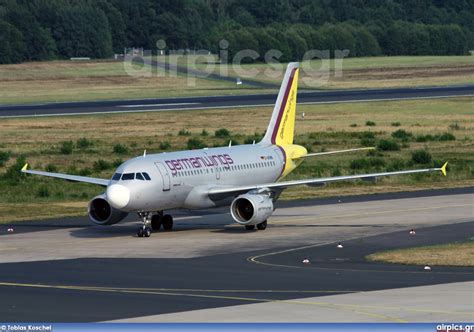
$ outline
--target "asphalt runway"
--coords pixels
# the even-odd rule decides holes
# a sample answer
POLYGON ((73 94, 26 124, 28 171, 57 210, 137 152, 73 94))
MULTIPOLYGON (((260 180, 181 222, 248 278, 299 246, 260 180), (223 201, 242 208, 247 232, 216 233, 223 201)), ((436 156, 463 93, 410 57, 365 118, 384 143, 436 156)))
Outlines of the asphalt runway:
MULTIPOLYGON (((167 98, 135 100, 80 102, 22 105, 0 105, 0 118, 17 117, 90 114, 144 112, 213 109, 220 108, 232 108, 266 106, 274 106, 277 94, 255 94, 253 95, 243 95, 175 98, 167 98)), ((306 91, 298 93, 298 104, 307 104, 353 102, 393 100, 454 97, 459 96, 474 96, 474 84, 464 86, 409 88, 395 88, 360 90, 314 91, 306 91)))
MULTIPOLYGON (((222 210, 194 215, 183 213, 176 216, 176 231, 155 233, 148 239, 134 237, 136 218, 130 222, 109 227, 86 226, 81 219, 73 219, 64 225, 46 222, 31 222, 24 226, 15 223, 15 232, 7 233, 5 227, 0 227, 0 315, 2 321, 17 321, 82 322, 123 320, 158 321, 167 314, 179 322, 181 315, 202 310, 221 310, 238 321, 246 321, 246 312, 251 316, 248 305, 274 305, 288 301, 306 308, 316 317, 326 309, 322 306, 304 305, 305 299, 322 299, 337 296, 359 296, 375 291, 394 290, 405 287, 447 287, 446 294, 451 293, 448 287, 458 287, 463 294, 472 294, 472 287, 462 283, 474 280, 474 268, 436 267, 426 272, 422 266, 406 266, 365 262, 364 255, 381 250, 472 239, 474 232, 474 194, 471 187, 446 191, 364 196, 349 198, 283 203, 270 220, 268 230, 248 232, 233 224, 228 213, 222 210), (415 227, 417 234, 411 237, 407 231, 415 227), (304 257, 310 258, 311 264, 300 263, 304 257), (343 250, 336 247, 338 241, 343 243, 343 250), (241 308, 233 314, 235 306, 241 308)), ((261 310, 261 317, 278 319, 276 312, 261 310)), ((471 308, 462 307, 450 318, 463 317, 455 315, 473 311, 471 298, 471 308)), ((372 319, 388 320, 386 315, 373 315, 372 319)), ((359 311, 345 308, 346 315, 359 311)), ((385 295, 383 301, 390 303, 392 297, 385 295)), ((436 311, 430 312, 432 319, 436 319, 436 311)), ((411 315, 411 321, 417 321, 417 315, 411 315)))

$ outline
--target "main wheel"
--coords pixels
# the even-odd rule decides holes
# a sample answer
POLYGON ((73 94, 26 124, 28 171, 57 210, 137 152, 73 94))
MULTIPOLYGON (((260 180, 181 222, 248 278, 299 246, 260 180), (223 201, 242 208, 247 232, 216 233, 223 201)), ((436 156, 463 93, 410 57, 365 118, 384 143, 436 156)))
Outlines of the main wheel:
POLYGON ((249 230, 254 230, 255 229, 255 225, 246 225, 245 228, 246 230, 251 231, 249 230))
POLYGON ((138 229, 137 227, 137 236, 139 237, 143 237, 144 233, 143 227, 139 227, 138 229))
POLYGON ((162 219, 162 221, 163 229, 168 231, 173 229, 173 219, 171 215, 164 215, 162 219))
POLYGON ((267 227, 267 220, 266 220, 258 224, 257 225, 257 229, 260 230, 265 230, 267 227))
POLYGON ((151 226, 154 232, 155 231, 159 231, 161 227, 162 223, 162 219, 160 215, 153 215, 151 221, 151 226))

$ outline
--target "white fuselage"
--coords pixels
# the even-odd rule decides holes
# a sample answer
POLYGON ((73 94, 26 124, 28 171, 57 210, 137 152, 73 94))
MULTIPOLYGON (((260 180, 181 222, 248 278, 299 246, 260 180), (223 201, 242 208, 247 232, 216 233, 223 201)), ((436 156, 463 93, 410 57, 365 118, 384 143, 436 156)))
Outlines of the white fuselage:
POLYGON ((111 205, 123 211, 158 211, 166 209, 181 208, 195 209, 212 207, 224 204, 228 204, 228 200, 211 200, 206 193, 210 187, 225 187, 275 182, 280 176, 284 167, 285 154, 278 146, 270 145, 253 144, 236 146, 183 151, 148 155, 131 159, 120 166, 109 183, 106 195, 111 205), (124 195, 129 197, 124 200, 124 195))

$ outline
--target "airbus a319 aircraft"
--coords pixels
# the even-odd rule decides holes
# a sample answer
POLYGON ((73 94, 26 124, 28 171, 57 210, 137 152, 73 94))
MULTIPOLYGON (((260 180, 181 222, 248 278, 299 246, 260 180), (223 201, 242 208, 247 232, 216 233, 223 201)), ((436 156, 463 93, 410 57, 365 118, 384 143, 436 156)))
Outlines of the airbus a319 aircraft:
POLYGON ((295 123, 297 90, 299 67, 299 63, 289 63, 283 80, 266 134, 260 142, 253 144, 144 155, 128 160, 117 168, 111 179, 104 179, 30 170, 27 163, 22 169, 24 173, 40 175, 74 181, 94 184, 106 187, 105 193, 92 199, 88 206, 89 219, 97 225, 110 225, 118 223, 130 213, 135 212, 141 219, 143 224, 137 230, 138 237, 149 237, 152 232, 160 229, 169 230, 173 228, 173 217, 163 212, 166 210, 183 208, 188 209, 204 209, 230 204, 230 211, 233 219, 248 230, 264 230, 267 226, 267 220, 274 212, 274 204, 283 190, 291 186, 306 185, 320 185, 332 182, 359 179, 372 180, 378 177, 396 175, 440 171, 446 176, 446 163, 440 168, 434 168, 308 179, 287 181, 280 181, 308 158, 325 154, 348 152, 365 149, 355 149, 318 153, 307 153, 305 147, 293 144, 295 123))

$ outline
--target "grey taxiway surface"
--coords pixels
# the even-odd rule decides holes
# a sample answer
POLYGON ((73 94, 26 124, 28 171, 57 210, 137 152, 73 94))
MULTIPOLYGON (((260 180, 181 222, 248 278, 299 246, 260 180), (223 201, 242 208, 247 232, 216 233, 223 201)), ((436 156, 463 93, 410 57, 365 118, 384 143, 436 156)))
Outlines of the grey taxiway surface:
MULTIPOLYGON (((251 107, 256 106, 273 106, 276 99, 276 94, 256 94, 252 95, 243 95, 200 97, 170 98, 135 100, 80 102, 22 105, 0 105, 0 118, 30 116, 72 115, 87 114, 116 113, 161 111, 180 110, 198 110, 205 109, 251 107)), ((465 85, 463 86, 408 88, 394 88, 359 90, 308 91, 303 91, 298 94, 298 104, 307 104, 351 102, 413 99, 454 97, 465 96, 474 96, 474 85, 465 85)))
POLYGON ((0 316, 3 321, 293 321, 473 321, 474 268, 434 267, 428 272, 421 266, 405 266, 365 262, 364 255, 380 250, 471 239, 474 235, 474 192, 472 188, 454 190, 355 197, 281 203, 265 231, 248 232, 233 223, 227 211, 220 209, 216 213, 176 214, 176 231, 154 233, 150 239, 135 237, 135 222, 105 227, 89 226, 83 218, 58 221, 35 222, 0 226, 0 316), (303 258, 308 258, 312 264, 302 264, 303 258), (409 235, 408 230, 416 229, 416 235, 409 235), (7 227, 14 227, 14 232, 7 232, 7 227), (343 249, 335 247, 341 241, 343 249))

